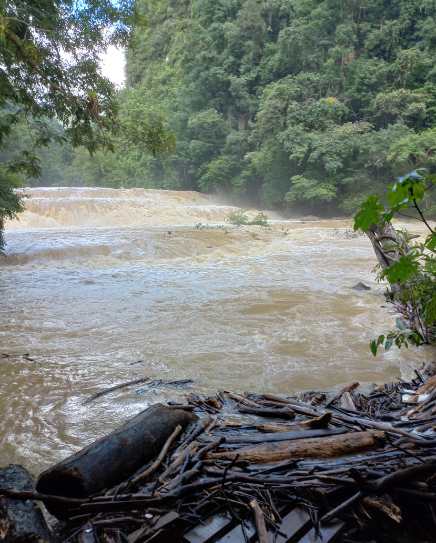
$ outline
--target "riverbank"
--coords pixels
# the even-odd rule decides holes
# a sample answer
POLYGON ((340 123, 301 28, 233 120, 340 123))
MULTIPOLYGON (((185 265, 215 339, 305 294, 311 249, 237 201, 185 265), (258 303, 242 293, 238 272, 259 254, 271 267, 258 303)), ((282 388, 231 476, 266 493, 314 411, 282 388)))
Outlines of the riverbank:
MULTIPOLYGON (((33 495, 43 501, 70 521, 62 529, 62 540, 72 542, 187 542, 238 541, 229 538, 232 531, 239 531, 244 542, 244 530, 249 541, 255 541, 263 521, 271 542, 275 533, 280 542, 299 540, 293 531, 299 525, 302 541, 321 541, 321 533, 325 535, 324 541, 364 541, 417 543, 434 540, 428 534, 435 531, 434 482, 436 471, 436 378, 434 364, 429 364, 410 381, 399 380, 361 392, 357 382, 334 392, 310 391, 297 397, 266 394, 260 395, 222 391, 210 396, 187 393, 183 403, 169 402, 172 410, 197 414, 199 420, 186 434, 171 438, 153 459, 130 476, 119 480, 113 488, 102 488, 91 498, 85 496, 72 498, 66 487, 63 500, 52 496, 33 495)), ((0 493, 6 495, 8 491, 1 488, 0 493)))

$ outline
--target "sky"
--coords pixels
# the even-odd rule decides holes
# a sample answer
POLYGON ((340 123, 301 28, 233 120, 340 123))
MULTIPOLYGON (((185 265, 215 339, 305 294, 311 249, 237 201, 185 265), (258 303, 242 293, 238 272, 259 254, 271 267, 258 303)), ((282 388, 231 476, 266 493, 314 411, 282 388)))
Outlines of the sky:
POLYGON ((102 56, 102 73, 111 80, 114 84, 123 86, 125 77, 124 74, 124 68, 125 64, 124 51, 116 48, 113 46, 109 46, 107 54, 102 56))

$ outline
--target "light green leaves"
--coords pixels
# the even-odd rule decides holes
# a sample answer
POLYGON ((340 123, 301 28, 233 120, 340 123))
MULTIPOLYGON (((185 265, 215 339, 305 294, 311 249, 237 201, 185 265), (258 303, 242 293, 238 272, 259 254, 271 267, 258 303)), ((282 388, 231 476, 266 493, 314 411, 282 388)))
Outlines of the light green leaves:
POLYGON ((391 284, 401 281, 403 282, 409 280, 412 275, 417 275, 419 271, 419 262, 417 261, 418 255, 415 253, 409 253, 409 254, 401 256, 399 262, 395 263, 383 272, 384 277, 386 277, 391 284))
POLYGON ((436 236, 433 234, 429 234, 431 235, 427 236, 425 243, 426 248, 430 251, 434 252, 436 248, 436 236))
POLYGON ((378 347, 384 344, 385 351, 388 351, 395 344, 396 348, 401 348, 403 346, 407 349, 409 345, 419 346, 425 342, 423 336, 416 329, 412 330, 407 330, 403 322, 399 317, 396 320, 398 330, 393 331, 389 331, 386 336, 381 334, 377 339, 370 342, 370 349, 374 357, 377 355, 378 347))
POLYGON ((354 226, 354 230, 360 229, 363 231, 367 230, 373 223, 377 224, 380 220, 380 215, 385 212, 385 208, 382 204, 378 203, 380 197, 378 196, 370 195, 366 202, 362 203, 360 211, 355 215, 354 219, 355 223, 354 226))
POLYGON ((426 190, 425 178, 423 170, 417 170, 404 177, 398 179, 396 183, 390 186, 391 189, 387 196, 390 205, 393 211, 397 211, 398 209, 407 208, 409 204, 415 201, 419 201, 423 196, 426 190))
POLYGON ((397 179, 396 183, 390 185, 390 190, 386 197, 391 207, 387 213, 379 201, 379 197, 372 195, 361 206, 361 210, 356 214, 354 228, 365 230, 371 227, 372 222, 385 224, 392 219, 393 215, 400 210, 413 207, 418 217, 431 231, 424 243, 416 243, 412 240, 418 237, 399 231, 395 241, 389 236, 381 236, 376 240, 380 242, 379 250, 385 254, 391 265, 382 271, 379 277, 387 279, 396 288, 391 290, 395 299, 401 306, 406 308, 406 319, 396 318, 397 330, 388 332, 387 336, 381 335, 370 343, 371 352, 375 357, 379 346, 384 344, 386 352, 394 345, 399 348, 404 345, 407 349, 409 344, 418 346, 423 343, 434 341, 434 332, 436 324, 436 260, 433 253, 436 249, 436 234, 425 218, 425 213, 419 205, 427 190, 436 181, 436 176, 427 174, 426 170, 418 169, 403 177, 397 179))

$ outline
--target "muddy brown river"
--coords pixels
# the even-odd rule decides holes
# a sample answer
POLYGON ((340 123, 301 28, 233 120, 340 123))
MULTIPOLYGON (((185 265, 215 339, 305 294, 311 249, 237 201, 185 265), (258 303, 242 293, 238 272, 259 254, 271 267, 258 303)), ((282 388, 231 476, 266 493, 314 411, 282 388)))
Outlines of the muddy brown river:
POLYGON ((369 340, 394 326, 395 317, 386 307, 382 286, 371 272, 376 262, 368 238, 354 235, 347 221, 316 221, 284 220, 273 214, 270 229, 253 226, 236 228, 225 222, 229 212, 235 209, 199 193, 132 189, 67 189, 30 189, 26 213, 6 226, 7 258, 0 259, 0 465, 19 462, 36 474, 111 430, 147 406, 160 400, 179 399, 188 391, 214 392, 218 389, 285 394, 304 389, 323 390, 349 381, 380 382, 410 375, 413 369, 430 356, 428 348, 383 352, 374 359, 369 350, 369 340), (119 390, 83 406, 83 401, 97 390, 145 376, 157 379, 195 379, 195 385, 185 389, 140 386, 119 390), (360 281, 372 287, 371 291, 359 292, 351 288, 360 281))

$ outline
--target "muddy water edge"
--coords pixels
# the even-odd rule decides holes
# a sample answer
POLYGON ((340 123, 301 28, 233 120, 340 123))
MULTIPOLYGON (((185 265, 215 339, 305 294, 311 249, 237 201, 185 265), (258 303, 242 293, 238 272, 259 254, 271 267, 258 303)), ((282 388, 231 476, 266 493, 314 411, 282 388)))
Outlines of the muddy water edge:
POLYGON ((372 357, 368 347, 370 339, 394 326, 395 317, 389 310, 383 296, 384 286, 377 284, 371 271, 376 261, 368 239, 353 234, 349 222, 285 220, 273 215, 268 229, 257 226, 234 227, 225 222, 233 208, 199 193, 132 189, 28 189, 31 197, 20 220, 7 224, 7 258, 0 260, 0 464, 20 463, 36 474, 105 434, 152 403, 182 398, 190 390, 159 386, 122 389, 83 406, 83 401, 97 390, 145 376, 155 379, 195 379, 192 391, 208 393, 219 389, 284 394, 302 390, 325 390, 356 379, 362 383, 383 382, 410 375, 413 369, 432 357, 431 349, 391 351, 372 357), (351 288, 360 281, 372 288, 361 293, 351 288))

